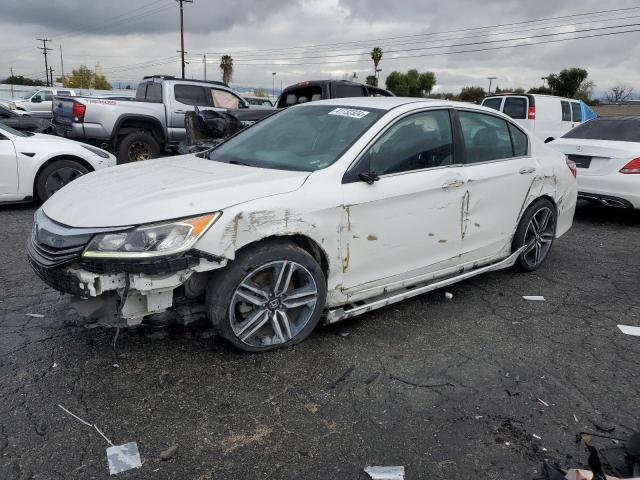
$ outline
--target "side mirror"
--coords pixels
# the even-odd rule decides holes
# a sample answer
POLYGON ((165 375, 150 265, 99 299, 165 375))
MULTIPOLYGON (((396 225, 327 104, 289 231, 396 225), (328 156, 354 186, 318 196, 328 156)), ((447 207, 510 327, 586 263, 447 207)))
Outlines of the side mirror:
POLYGON ((39 95, 35 95, 31 100, 32 103, 42 103, 42 97, 39 95))
POLYGON ((361 181, 365 182, 369 185, 373 185, 373 183, 379 180, 380 180, 379 174, 378 176, 375 171, 367 171, 365 172, 359 172, 358 177, 361 181))

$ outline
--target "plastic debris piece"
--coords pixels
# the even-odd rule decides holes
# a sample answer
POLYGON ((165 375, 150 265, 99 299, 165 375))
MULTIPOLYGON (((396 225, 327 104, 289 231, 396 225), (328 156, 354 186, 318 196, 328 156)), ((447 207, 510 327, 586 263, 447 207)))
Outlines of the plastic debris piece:
POLYGON ((107 455, 110 475, 113 475, 130 470, 140 468, 142 465, 139 452, 138 447, 136 442, 130 442, 126 444, 114 446, 107 448, 107 455))
POLYGON ((574 414, 573 415, 574 419, 577 424, 579 421, 578 417, 574 414))
POLYGON ((376 480, 404 480, 405 476, 405 470, 404 466, 369 466, 364 469, 371 479, 376 480))
POLYGON ((618 327, 624 334, 634 336, 639 336, 640 338, 640 327, 624 325, 617 325, 618 327))
POLYGON ((42 314, 30 313, 28 313, 25 315, 37 318, 44 318, 44 315, 42 314))
POLYGON ((549 407, 549 404, 543 400, 539 398, 536 399, 542 404, 547 407, 549 407))
POLYGON ((537 296, 533 295, 535 296, 525 296, 521 297, 525 300, 530 301, 545 301, 545 300, 544 296, 537 296))
POLYGON ((58 364, 54 362, 52 366, 52 368, 57 368, 58 366, 58 364))
POLYGON ((536 434, 532 434, 532 437, 536 439, 541 440, 542 438, 536 434))
POLYGON ((341 337, 345 337, 349 336, 351 332, 346 331, 342 331, 337 334, 341 337))
POLYGON ((174 457, 178 450, 178 445, 174 444, 167 449, 161 452, 160 454, 160 458, 163 462, 164 461, 168 460, 174 457))
POLYGON ((445 298, 448 300, 452 300, 453 298, 453 294, 450 292, 445 292, 445 298))

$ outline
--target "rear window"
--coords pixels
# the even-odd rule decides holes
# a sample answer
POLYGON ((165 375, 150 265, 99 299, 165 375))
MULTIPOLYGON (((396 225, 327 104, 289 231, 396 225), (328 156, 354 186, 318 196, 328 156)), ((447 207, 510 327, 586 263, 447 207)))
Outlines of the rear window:
POLYGON ((358 85, 337 85, 336 88, 335 98, 361 97, 364 96, 363 87, 358 85))
POLYGON ((582 122, 582 114, 581 107, 580 103, 576 102, 572 102, 571 104, 572 116, 572 121, 575 122, 582 122))
POLYGON ((482 104, 484 106, 499 111, 501 106, 502 100, 502 98, 488 98, 490 99, 485 99, 482 104))
POLYGON ((278 101, 278 108, 283 108, 297 104, 320 100, 322 99, 322 86, 306 86, 304 87, 294 88, 289 90, 285 90, 278 101))
POLYGON ((71 95, 71 92, 68 90, 58 90, 57 94, 60 95, 71 95))
POLYGON ((570 105, 568 101, 561 101, 562 113, 562 121, 569 121, 569 123, 572 119, 571 114, 571 109, 570 105))
POLYGON ((176 84, 174 87, 174 93, 176 101, 187 105, 200 106, 205 106, 210 105, 210 97, 204 87, 200 86, 192 85, 176 84))
POLYGON ((527 99, 523 98, 513 97, 506 97, 503 109, 503 113, 504 113, 514 119, 527 119, 527 99))
POLYGON ((635 118, 597 118, 581 124, 565 134, 562 138, 573 138, 578 139, 601 140, 621 141, 630 142, 640 142, 640 117, 635 118))
POLYGON ((139 84, 136 91, 135 99, 139 101, 162 102, 162 87, 160 83, 152 82, 145 82, 139 84))

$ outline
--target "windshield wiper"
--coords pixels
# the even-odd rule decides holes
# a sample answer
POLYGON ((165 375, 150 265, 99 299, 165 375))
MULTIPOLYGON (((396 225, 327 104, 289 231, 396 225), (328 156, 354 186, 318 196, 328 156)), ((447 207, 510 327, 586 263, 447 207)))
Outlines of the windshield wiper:
POLYGON ((230 160, 228 163, 230 164, 246 166, 254 167, 256 165, 252 165, 238 160, 230 160))

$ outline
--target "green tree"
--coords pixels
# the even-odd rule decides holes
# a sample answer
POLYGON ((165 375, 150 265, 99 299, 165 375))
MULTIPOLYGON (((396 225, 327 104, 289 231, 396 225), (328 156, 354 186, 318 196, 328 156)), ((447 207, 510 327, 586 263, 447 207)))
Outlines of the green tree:
POLYGON ((541 86, 537 87, 533 87, 528 90, 527 93, 532 94, 533 94, 554 95, 554 91, 548 87, 544 86, 541 86))
POLYGON ((0 83, 5 84, 21 85, 30 86, 42 86, 46 84, 40 80, 36 80, 19 75, 13 75, 3 79, 0 83))
POLYGON ((378 80, 376 76, 374 75, 368 75, 366 78, 366 83, 367 85, 376 86, 378 85, 378 80))
POLYGON ((558 74, 550 74, 547 78, 549 88, 553 91, 555 95, 573 98, 575 97, 581 85, 588 77, 588 73, 585 69, 579 68, 570 68, 568 69, 564 69, 558 74))
POLYGON ((72 74, 62 78, 62 83, 64 87, 71 88, 78 88, 108 90, 112 90, 112 85, 109 83, 104 75, 96 73, 85 65, 81 65, 76 69, 72 70, 72 74))
POLYGON ((420 97, 424 97, 430 95, 436 83, 436 75, 432 72, 426 72, 420 73, 415 68, 405 73, 394 71, 387 76, 386 83, 387 88, 397 96, 420 97))
POLYGON ((463 87, 458 97, 459 101, 474 103, 479 103, 483 100, 486 95, 485 90, 481 87, 475 87, 472 86, 468 87, 463 87))
POLYGON ((225 83, 229 83, 232 79, 234 67, 233 66, 233 58, 229 55, 222 55, 219 67, 221 71, 222 75, 222 81, 225 83))

